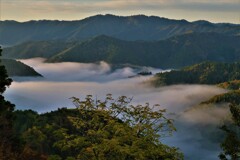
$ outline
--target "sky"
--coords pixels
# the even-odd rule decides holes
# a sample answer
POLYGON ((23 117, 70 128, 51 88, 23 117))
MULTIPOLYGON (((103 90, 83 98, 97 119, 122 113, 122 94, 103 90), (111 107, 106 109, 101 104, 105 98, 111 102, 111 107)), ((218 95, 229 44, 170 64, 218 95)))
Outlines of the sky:
POLYGON ((125 16, 135 15, 139 14, 152 15, 174 19, 185 19, 189 21, 202 20, 206 20, 214 22, 240 23, 240 0, 1 0, 1 20, 15 20, 20 21, 39 20, 43 19, 56 20, 79 20, 91 16, 98 14, 111 14, 125 16))

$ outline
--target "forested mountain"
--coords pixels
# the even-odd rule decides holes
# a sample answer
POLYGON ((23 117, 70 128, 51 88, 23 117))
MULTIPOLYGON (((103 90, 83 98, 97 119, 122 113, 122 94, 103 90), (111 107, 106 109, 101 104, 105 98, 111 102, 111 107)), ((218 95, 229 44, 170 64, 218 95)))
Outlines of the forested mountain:
POLYGON ((150 82, 156 86, 168 85, 181 84, 217 84, 229 81, 240 80, 240 63, 226 63, 206 62, 202 62, 204 63, 197 64, 192 66, 186 67, 180 70, 174 70, 169 72, 161 73, 156 74, 154 78, 154 79, 150 82))
POLYGON ((215 33, 190 33, 179 36, 177 36, 164 40, 152 42, 140 41, 125 41, 103 35, 84 41, 68 43, 53 41, 48 42, 44 41, 23 43, 14 47, 6 48, 4 53, 4 57, 11 58, 25 58, 42 57, 47 58, 49 62, 61 62, 65 61, 76 62, 90 62, 105 61, 112 64, 130 64, 144 66, 148 66, 164 68, 176 68, 194 64, 206 61, 231 62, 240 60, 240 40, 239 36, 231 36, 215 33))
POLYGON ((39 57, 50 58, 50 57, 55 55, 62 51, 67 49, 70 48, 76 44, 74 43, 69 43, 61 41, 29 41, 13 47, 7 48, 4 49, 3 57, 12 58, 16 58, 16 59, 20 58, 24 59, 26 58, 39 57))
POLYGON ((124 40, 160 40, 165 39, 170 37, 187 33, 196 32, 212 32, 223 33, 231 35, 235 35, 240 34, 240 25, 224 24, 216 24, 204 21, 189 22, 185 20, 174 20, 153 16, 148 16, 140 15, 124 17, 111 15, 97 15, 82 20, 74 21, 50 21, 46 20, 22 22, 22 23, 14 21, 4 21, 0 22, 0 44, 7 45, 12 45, 17 44, 28 41, 53 40, 65 40, 67 41, 84 40, 103 34, 124 40))
POLYGON ((230 81, 219 84, 218 83, 218 87, 220 87, 226 89, 232 90, 236 90, 240 89, 240 80, 233 80, 235 81, 230 81))
POLYGON ((0 65, 4 65, 7 71, 8 75, 12 77, 13 76, 42 76, 42 75, 36 72, 32 67, 28 66, 23 63, 19 61, 8 59, 3 59, 0 61, 0 65))
POLYGON ((230 91, 230 92, 218 95, 215 96, 208 100, 204 102, 201 103, 204 104, 219 103, 230 103, 236 105, 240 105, 240 90, 233 90, 235 91, 230 91))

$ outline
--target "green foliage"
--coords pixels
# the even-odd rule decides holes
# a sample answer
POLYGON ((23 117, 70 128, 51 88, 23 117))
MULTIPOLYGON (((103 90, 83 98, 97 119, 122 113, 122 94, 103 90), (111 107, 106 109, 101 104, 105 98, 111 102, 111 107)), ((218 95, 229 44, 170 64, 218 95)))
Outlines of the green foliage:
POLYGON ((240 104, 240 90, 233 90, 235 91, 230 91, 230 92, 218 95, 215 96, 208 100, 209 101, 202 102, 202 104, 220 103, 227 103, 231 104, 238 105, 240 104))
POLYGON ((233 81, 226 82, 216 85, 219 87, 226 89, 232 90, 236 90, 240 89, 240 80, 235 80, 233 81))
POLYGON ((147 133, 153 133, 157 138, 153 138, 154 142, 157 142, 159 138, 158 132, 162 131, 166 129, 170 131, 175 130, 174 126, 173 128, 172 120, 168 119, 164 116, 165 110, 157 110, 158 105, 155 105, 151 107, 149 103, 144 104, 146 105, 141 105, 133 106, 135 105, 130 105, 131 100, 132 99, 125 96, 120 97, 116 100, 115 101, 109 93, 104 101, 97 100, 96 103, 93 99, 92 96, 87 96, 85 101, 81 101, 77 98, 73 98, 73 101, 79 110, 84 112, 83 115, 85 115, 85 111, 91 110, 96 111, 103 111, 107 113, 112 117, 118 119, 120 119, 125 123, 136 131, 136 135, 140 135, 145 136, 150 134, 147 133))
POLYGON ((23 63, 22 63, 19 61, 8 59, 2 59, 0 63, 0 65, 4 65, 6 69, 9 76, 43 76, 41 75, 35 71, 32 67, 28 66, 23 63))
POLYGON ((210 33, 191 33, 169 38, 166 40, 146 42, 144 41, 126 41, 103 35, 88 39, 84 41, 70 42, 65 43, 57 41, 33 42, 25 43, 12 47, 6 49, 4 56, 10 58, 21 58, 44 57, 48 59, 48 62, 78 62, 93 63, 101 61, 105 61, 111 64, 129 64, 162 68, 177 68, 198 63, 205 61, 230 62, 233 62, 240 59, 240 49, 239 51, 240 38, 236 36, 228 36, 224 34, 210 33), (48 44, 46 48, 46 44, 48 44))
POLYGON ((175 70, 168 72, 163 73, 159 73, 157 74, 152 82, 155 86, 171 85, 178 84, 217 84, 229 81, 239 80, 240 78, 240 74, 239 70, 240 66, 240 63, 224 63, 206 62, 202 62, 204 63, 197 64, 192 66, 186 67, 180 70, 175 70))
POLYGON ((166 159, 176 160, 183 159, 183 155, 179 152, 177 148, 167 146, 161 143, 161 139, 170 135, 175 129, 171 119, 168 119, 164 116, 165 110, 161 110, 157 109, 157 105, 151 106, 148 104, 135 106, 130 104, 131 99, 124 96, 120 97, 117 99, 113 99, 111 95, 107 95, 106 100, 94 100, 92 96, 88 96, 83 100, 73 97, 73 103, 76 105, 77 109, 60 109, 57 111, 40 115, 31 111, 18 111, 15 113, 17 118, 15 128, 17 133, 20 133, 22 139, 25 143, 25 149, 32 153, 36 153, 40 156, 56 159, 60 158, 65 159, 74 159, 89 160, 93 159, 104 160, 129 160, 133 159, 143 160, 147 159, 152 160, 159 159, 168 160, 166 159), (18 124, 26 124, 27 125, 19 127, 18 124))

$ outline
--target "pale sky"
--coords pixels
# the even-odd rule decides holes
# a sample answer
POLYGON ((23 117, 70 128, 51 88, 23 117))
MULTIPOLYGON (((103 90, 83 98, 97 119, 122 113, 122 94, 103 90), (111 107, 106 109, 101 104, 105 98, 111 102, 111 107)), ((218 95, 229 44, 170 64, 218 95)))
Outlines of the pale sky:
POLYGON ((240 0, 1 0, 1 20, 11 20, 24 21, 45 19, 54 20, 79 20, 93 15, 100 14, 110 14, 126 16, 139 14, 152 15, 174 19, 185 19, 189 21, 201 20, 207 20, 213 22, 227 22, 240 24, 240 0))

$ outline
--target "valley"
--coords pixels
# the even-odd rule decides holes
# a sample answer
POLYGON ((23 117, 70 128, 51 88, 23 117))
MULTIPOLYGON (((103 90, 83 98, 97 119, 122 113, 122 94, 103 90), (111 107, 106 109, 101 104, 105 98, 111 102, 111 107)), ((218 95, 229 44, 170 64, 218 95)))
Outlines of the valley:
MULTIPOLYGON (((53 111, 63 107, 72 108, 76 108, 69 98, 76 96, 83 99, 86 94, 101 99, 110 92, 115 97, 123 95, 133 98, 132 104, 137 104, 148 102, 152 104, 160 104, 160 109, 167 109, 168 116, 175 120, 174 123, 178 131, 173 133, 174 137, 164 138, 163 141, 169 145, 179 147, 184 154, 186 159, 190 159, 193 157, 199 157, 199 151, 203 153, 202 159, 217 157, 220 151, 219 144, 220 138, 223 133, 217 129, 223 119, 227 118, 230 115, 227 104, 221 106, 222 110, 211 104, 209 109, 197 107, 197 112, 191 108, 196 108, 201 102, 206 101, 211 97, 220 94, 226 93, 226 90, 215 86, 201 85, 179 85, 165 86, 158 88, 151 86, 147 83, 154 75, 131 78, 127 77, 136 74, 142 69, 125 67, 112 70, 110 65, 104 62, 98 64, 92 63, 44 63, 44 59, 27 59, 21 61, 32 67, 44 76, 44 79, 24 79, 24 77, 19 81, 14 82, 5 94, 6 98, 17 105, 17 109, 24 110, 30 109, 42 113, 53 111), (197 141, 200 138, 202 142, 197 143, 191 148, 188 147, 188 140, 197 141), (212 133, 217 134, 218 138, 208 135, 212 133), (214 114, 216 118, 209 118, 214 114), (209 130, 202 130, 202 128, 209 128, 209 130), (208 113, 203 116, 203 111, 208 113), (201 135, 196 136, 197 132, 201 135), (192 128, 190 132, 188 128, 192 128), (206 147, 198 147, 202 145, 206 147)), ((165 70, 151 68, 147 68, 154 73, 165 72, 165 70)))

